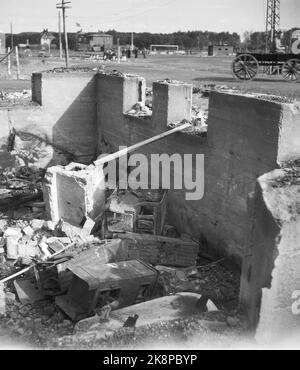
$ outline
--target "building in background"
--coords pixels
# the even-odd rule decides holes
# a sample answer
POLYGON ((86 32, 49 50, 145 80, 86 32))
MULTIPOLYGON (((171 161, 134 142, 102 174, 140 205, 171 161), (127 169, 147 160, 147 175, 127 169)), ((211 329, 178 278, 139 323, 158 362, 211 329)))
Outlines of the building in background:
POLYGON ((208 50, 208 56, 232 56, 234 53, 234 47, 229 45, 209 45, 208 50))
POLYGON ((41 35, 41 39, 40 41, 42 50, 45 50, 50 52, 51 48, 51 45, 52 41, 56 38, 47 30, 49 29, 44 29, 41 35))
POLYGON ((102 51, 103 52, 105 51, 113 48, 113 36, 108 34, 100 33, 83 33, 81 32, 77 34, 76 41, 76 50, 79 51, 93 51, 98 52, 102 51))
POLYGON ((0 54, 5 54, 6 50, 6 37, 5 33, 4 33, 0 31, 0 54))

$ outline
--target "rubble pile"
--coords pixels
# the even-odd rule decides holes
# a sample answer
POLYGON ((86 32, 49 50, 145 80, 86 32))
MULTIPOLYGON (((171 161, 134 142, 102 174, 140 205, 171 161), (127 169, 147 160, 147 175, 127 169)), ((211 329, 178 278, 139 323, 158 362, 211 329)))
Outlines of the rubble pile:
POLYGON ((139 102, 133 106, 131 110, 130 110, 125 114, 135 117, 151 117, 152 115, 152 108, 150 105, 146 105, 142 103, 139 102))
POLYGON ((44 205, 37 201, 42 201, 43 197, 42 190, 42 181, 44 177, 45 171, 34 167, 21 167, 19 168, 8 168, 0 172, 0 212, 9 211, 11 217, 20 218, 21 214, 24 216, 19 208, 21 205, 25 207, 24 214, 31 210, 34 213, 39 214, 44 205))
POLYGON ((10 106, 28 103, 31 101, 31 90, 24 90, 21 92, 13 92, 2 90, 0 90, 0 106, 10 106))
POLYGON ((180 235, 174 226, 165 224, 167 191, 116 191, 103 199, 105 208, 101 207, 90 217, 96 208, 87 208, 87 213, 78 217, 77 209, 87 206, 91 194, 99 194, 95 184, 90 188, 87 182, 80 183, 84 190, 77 194, 76 202, 72 204, 71 192, 61 198, 65 188, 62 184, 67 180, 77 186, 76 180, 83 169, 87 180, 95 168, 73 163, 63 169, 63 175, 53 185, 49 176, 57 167, 51 168, 46 171, 27 167, 3 171, 0 178, 2 219, 0 225, 0 330, 9 338, 37 347, 76 347, 87 348, 136 345, 157 338, 187 339, 192 331, 197 331, 204 327, 206 331, 225 330, 239 326, 233 310, 237 307, 239 275, 224 268, 221 261, 213 262, 201 257, 201 245, 185 235, 180 235), (78 332, 78 325, 84 325, 86 319, 96 324, 83 333, 78 332), (124 224, 114 222, 125 215, 132 215, 124 231, 124 224), (53 207, 64 214, 52 222, 53 207), (50 198, 45 197, 46 186, 54 185, 50 198), (159 324, 156 316, 159 311, 162 315, 159 324), (222 316, 221 325, 218 314, 222 316), (93 295, 95 299, 86 299, 93 295), (217 316, 208 316, 213 313, 217 316))
POLYGON ((284 163, 281 167, 284 171, 284 176, 279 177, 273 185, 273 187, 277 187, 277 188, 281 187, 285 187, 295 185, 300 185, 300 159, 298 159, 298 160, 286 163, 284 163))

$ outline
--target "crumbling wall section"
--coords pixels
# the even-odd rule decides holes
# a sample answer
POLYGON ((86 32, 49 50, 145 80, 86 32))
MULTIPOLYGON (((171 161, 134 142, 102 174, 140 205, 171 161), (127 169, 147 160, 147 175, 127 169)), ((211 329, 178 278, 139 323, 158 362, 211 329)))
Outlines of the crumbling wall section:
POLYGON ((280 342, 300 333, 299 314, 300 280, 299 264, 300 260, 300 207, 300 193, 299 170, 284 169, 273 171, 259 178, 253 203, 253 217, 251 226, 252 232, 249 242, 251 249, 244 263, 241 293, 241 302, 246 310, 252 326, 257 327, 256 338, 258 342, 264 344, 280 342))

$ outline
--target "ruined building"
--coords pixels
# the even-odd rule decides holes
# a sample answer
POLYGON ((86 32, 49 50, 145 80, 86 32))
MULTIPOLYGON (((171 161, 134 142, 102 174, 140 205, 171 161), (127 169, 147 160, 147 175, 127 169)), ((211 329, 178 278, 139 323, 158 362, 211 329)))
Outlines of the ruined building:
MULTIPOLYGON (((153 153, 205 154, 205 191, 203 199, 196 201, 187 201, 182 190, 169 190, 167 197, 167 219, 181 232, 191 235, 196 239, 205 238, 207 250, 219 256, 230 256, 242 269, 240 304, 246 311, 253 327, 257 327, 257 338, 263 340, 263 333, 269 333, 274 337, 282 335, 282 328, 287 333, 299 329, 297 317, 291 310, 293 293, 300 288, 300 273, 298 260, 300 252, 299 183, 291 181, 283 181, 292 170, 298 172, 291 163, 300 157, 300 107, 285 100, 274 100, 265 96, 212 92, 210 96, 207 137, 178 133, 138 149, 146 155, 153 153)), ((32 78, 33 101, 30 105, 17 107, 13 109, 0 108, 1 136, 0 165, 4 167, 15 161, 16 157, 6 152, 7 139, 13 126, 17 135, 26 136, 27 144, 35 148, 36 154, 32 162, 39 167, 46 167, 73 162, 89 164, 103 152, 115 152, 122 146, 129 146, 166 131, 169 123, 190 120, 192 103, 192 86, 187 84, 159 82, 153 84, 153 116, 135 117, 126 114, 136 103, 145 101, 145 79, 136 76, 112 75, 76 72, 63 74, 55 73, 34 74, 32 78)))

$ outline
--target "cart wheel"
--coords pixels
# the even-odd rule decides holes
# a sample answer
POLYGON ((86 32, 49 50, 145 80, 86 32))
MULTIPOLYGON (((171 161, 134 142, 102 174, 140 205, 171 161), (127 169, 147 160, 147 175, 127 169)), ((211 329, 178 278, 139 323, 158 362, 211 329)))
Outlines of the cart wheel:
POLYGON ((283 65, 282 70, 282 75, 285 80, 292 81, 297 81, 300 77, 300 60, 296 59, 290 59, 283 65))
POLYGON ((241 54, 234 60, 232 66, 232 70, 234 77, 240 80, 247 81, 251 80, 257 75, 259 68, 259 64, 256 58, 254 57, 250 54, 241 54))

